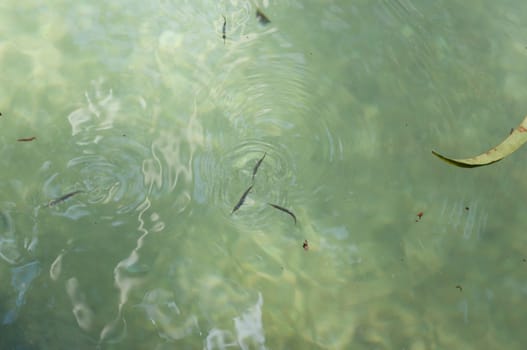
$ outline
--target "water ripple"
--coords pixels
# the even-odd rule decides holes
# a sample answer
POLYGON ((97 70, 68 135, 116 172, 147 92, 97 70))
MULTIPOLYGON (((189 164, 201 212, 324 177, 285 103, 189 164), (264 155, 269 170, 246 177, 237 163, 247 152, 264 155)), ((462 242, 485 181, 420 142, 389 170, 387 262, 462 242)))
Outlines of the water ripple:
POLYGON ((233 58, 233 62, 225 62, 227 74, 220 74, 220 79, 225 80, 216 82, 215 86, 210 92, 210 96, 223 110, 231 125, 241 132, 250 130, 254 133, 264 133, 268 135, 280 136, 303 122, 302 117, 308 113, 311 105, 310 98, 310 75, 303 52, 286 52, 278 54, 271 54, 261 48, 256 51, 245 56, 233 58))
POLYGON ((195 177, 194 190, 195 198, 198 202, 211 204, 219 209, 225 216, 229 215, 245 190, 253 184, 253 188, 247 197, 245 203, 232 216, 246 224, 257 225, 269 220, 271 216, 277 214, 266 203, 272 203, 287 206, 288 202, 288 194, 294 186, 296 180, 294 159, 285 147, 279 143, 268 140, 260 140, 250 139, 228 150, 222 157, 215 158, 210 152, 195 158, 195 177), (254 166, 266 154, 254 178, 254 184, 252 178, 254 166))
POLYGON ((89 194, 89 203, 103 203, 120 202, 118 213, 123 213, 135 209, 144 198, 144 190, 142 174, 139 165, 140 159, 146 155, 147 151, 143 146, 130 140, 117 136, 107 138, 97 147, 85 151, 86 154, 74 158, 69 161, 67 167, 77 172, 89 194), (97 148, 104 148, 104 152, 98 152, 97 148))
POLYGON ((86 204, 95 204, 118 203, 117 214, 124 213, 135 209, 144 199, 144 191, 143 176, 140 165, 142 160, 148 155, 148 149, 139 142, 123 133, 116 126, 128 111, 124 111, 122 100, 119 96, 114 96, 112 89, 104 87, 105 79, 92 80, 92 90, 85 92, 86 103, 69 114, 68 119, 72 129, 73 140, 78 151, 77 155, 67 161, 67 170, 64 174, 55 172, 46 182, 43 192, 50 198, 56 198, 72 190, 85 190, 84 196, 78 195, 72 203, 83 203, 75 207, 71 206, 64 211, 64 215, 75 218, 89 214, 86 204), (70 183, 65 188, 64 183, 70 183))
POLYGON ((117 213, 124 213, 135 209, 144 198, 144 189, 142 175, 139 164, 141 157, 145 156, 146 150, 142 145, 130 140, 125 140, 120 136, 102 138, 101 142, 84 148, 84 154, 70 159, 67 164, 68 171, 64 174, 55 173, 51 175, 44 185, 43 191, 49 199, 57 198, 71 191, 80 189, 86 192, 76 196, 74 200, 70 200, 64 204, 60 204, 56 207, 65 207, 64 215, 73 218, 88 215, 87 204, 95 204, 118 203, 117 213), (69 185, 63 186, 69 181, 69 185))

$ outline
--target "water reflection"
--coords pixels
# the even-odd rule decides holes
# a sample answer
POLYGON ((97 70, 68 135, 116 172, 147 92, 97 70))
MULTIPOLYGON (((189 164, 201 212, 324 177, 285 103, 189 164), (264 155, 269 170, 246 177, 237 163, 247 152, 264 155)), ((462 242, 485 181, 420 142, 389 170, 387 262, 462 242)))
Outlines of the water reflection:
POLYGON ((160 289, 154 289, 146 293, 141 304, 136 305, 144 310, 148 318, 154 325, 158 331, 160 336, 166 339, 173 340, 177 340, 185 337, 192 333, 193 330, 198 330, 197 318, 191 314, 187 317, 182 314, 175 301, 174 295, 171 291, 160 289))
POLYGON ((29 289, 33 281, 40 273, 40 264, 38 261, 34 261, 27 264, 11 268, 11 284, 16 293, 16 298, 13 306, 6 313, 3 318, 3 325, 15 322, 19 311, 25 303, 26 297, 26 293, 29 289))
MULTIPOLYGON (((343 145, 333 135, 324 118, 312 129, 314 142, 300 152, 294 149, 290 140, 310 129, 310 121, 320 116, 314 110, 310 92, 315 84, 304 53, 299 51, 288 36, 272 24, 267 28, 255 27, 254 8, 246 2, 234 9, 227 5, 229 29, 225 51, 219 56, 217 38, 206 39, 210 34, 206 29, 214 20, 208 7, 187 4, 175 6, 167 2, 162 5, 172 8, 174 15, 161 21, 156 17, 148 17, 139 25, 142 49, 152 48, 152 62, 136 55, 131 61, 147 70, 156 91, 138 94, 116 85, 108 78, 94 78, 79 103, 67 116, 71 131, 64 163, 49 163, 40 170, 43 175, 42 195, 47 199, 59 197, 78 188, 87 192, 48 210, 38 212, 44 232, 52 231, 57 237, 75 237, 66 244, 55 242, 49 249, 54 255, 49 267, 49 279, 64 286, 70 301, 70 310, 79 328, 98 344, 125 342, 130 336, 129 326, 132 322, 137 330, 145 328, 144 320, 150 321, 161 338, 172 341, 199 336, 206 339, 208 348, 222 348, 227 345, 245 348, 266 348, 262 313, 264 292, 253 292, 261 281, 279 283, 285 259, 283 250, 277 248, 277 242, 291 246, 302 241, 288 218, 283 218, 267 206, 267 201, 296 209, 308 196, 298 185, 298 170, 311 156, 336 159, 334 150, 343 145), (236 216, 228 216, 242 188, 251 182, 254 165, 266 151, 266 157, 254 179, 255 190, 236 216), (140 294, 146 318, 131 319, 127 312, 140 294), (92 269, 104 275, 113 271, 113 285, 89 274, 92 269), (108 298, 101 304, 99 293, 105 292, 108 298), (278 229, 272 227, 279 220, 284 224, 278 229), (265 230, 273 230, 274 235, 265 236, 265 230), (282 233, 295 230, 291 237, 282 233), (87 270, 81 269, 79 264, 91 267, 87 270), (204 216, 208 209, 214 214, 204 216)), ((89 16, 83 24, 92 31, 95 23, 107 25, 99 10, 88 7, 81 11, 89 16)), ((84 38, 75 31, 75 43, 86 48, 101 40, 99 33, 93 38, 84 38)), ((300 221, 307 221, 309 214, 303 208, 298 215, 300 221)), ((104 63, 112 67, 119 61, 105 58, 104 63)), ((307 237, 315 237, 313 229, 307 237)))
POLYGON ((470 126, 472 122, 493 121, 521 104, 522 37, 512 28, 522 23, 515 14, 496 4, 427 4, 409 0, 370 2, 328 2, 166 1, 131 5, 121 1, 104 4, 65 4, 52 17, 27 11, 27 18, 17 23, 24 5, 7 7, 1 24, 12 42, 1 47, 0 60, 8 67, 4 105, 18 118, 6 127, 38 131, 37 141, 18 149, 0 135, 3 147, 0 213, 0 276, 9 283, 1 290, 3 326, 24 328, 24 337, 38 346, 167 349, 177 348, 252 349, 484 347, 482 334, 493 339, 503 348, 503 333, 521 341, 517 328, 522 316, 513 312, 526 294, 520 262, 523 215, 505 178, 513 170, 517 192, 524 190, 521 163, 506 171, 507 164, 484 172, 456 175, 428 160, 430 142, 456 145, 451 130, 464 137, 480 137, 470 126), (85 192, 49 208, 45 204, 77 189, 85 192), (242 192, 251 185, 255 186, 239 210, 229 215, 242 192), (268 201, 293 210, 299 222, 268 206, 268 201), (262 27, 255 16, 256 4, 273 20, 262 27), (515 205, 502 207, 493 202, 502 196, 515 205), (223 15, 227 20, 225 44, 222 39, 223 15), (422 221, 413 221, 417 211, 426 211, 422 221), (21 83, 19 77, 31 71, 29 82, 21 83), (503 81, 501 68, 514 69, 503 81), (253 179, 253 168, 266 155, 253 179), (506 93, 496 92, 505 80, 506 93), (497 178, 501 188, 491 189, 497 178), (306 239, 311 249, 301 248, 306 239))
POLYGON ((206 340, 206 350, 223 349, 231 347, 239 347, 244 350, 253 349, 266 349, 265 342, 265 336, 262 321, 262 311, 263 301, 262 294, 259 292, 257 302, 246 310, 243 314, 234 318, 234 333, 227 330, 222 330, 214 328, 209 331, 206 340))
POLYGON ((80 328, 86 331, 90 331, 92 329, 94 314, 91 308, 87 305, 85 300, 86 298, 84 294, 81 290, 78 280, 75 278, 70 278, 66 283, 66 291, 71 300, 72 306, 73 306, 72 311, 75 317, 80 328))
POLYGON ((9 207, 12 211, 16 205, 13 203, 2 203, 0 214, 0 233, 1 231, 0 240, 0 257, 5 261, 10 264, 15 264, 21 256, 18 248, 19 244, 17 241, 18 239, 15 234, 15 229, 13 219, 10 213, 9 207))

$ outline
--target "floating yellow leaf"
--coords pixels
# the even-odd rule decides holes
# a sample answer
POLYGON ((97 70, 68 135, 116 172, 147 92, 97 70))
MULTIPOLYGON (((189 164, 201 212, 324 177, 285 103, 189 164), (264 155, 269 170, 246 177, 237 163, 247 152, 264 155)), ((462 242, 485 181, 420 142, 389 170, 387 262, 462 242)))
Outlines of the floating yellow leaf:
POLYGON ((475 157, 462 159, 455 159, 446 157, 432 150, 433 154, 448 163, 461 167, 472 168, 491 164, 501 160, 515 151, 527 141, 527 116, 518 127, 512 130, 511 134, 502 142, 500 144, 486 152, 475 157))

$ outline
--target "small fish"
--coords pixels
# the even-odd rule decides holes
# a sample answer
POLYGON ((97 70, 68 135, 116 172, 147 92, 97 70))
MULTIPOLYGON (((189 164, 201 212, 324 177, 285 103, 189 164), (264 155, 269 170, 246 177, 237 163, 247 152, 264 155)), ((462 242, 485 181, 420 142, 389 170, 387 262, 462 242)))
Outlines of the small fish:
POLYGON ((303 249, 306 251, 310 250, 309 249, 309 245, 307 240, 304 240, 303 245, 303 249))
POLYGON ((64 201, 77 194, 85 192, 86 191, 81 190, 77 190, 66 194, 56 199, 50 201, 47 205, 47 207, 51 207, 56 205, 64 201))
POLYGON ((226 25, 227 23, 226 18, 223 14, 224 21, 222 29, 222 37, 224 41, 224 45, 225 45, 226 35, 226 25))
POLYGON ((251 185, 243 194, 239 200, 238 202, 233 209, 231 213, 231 215, 237 210, 239 209, 244 202, 247 196, 252 189, 253 187, 253 185, 251 185))
POLYGON ((294 220, 294 221, 296 225, 297 220, 295 215, 289 210, 278 205, 270 203, 266 203, 269 205, 290 215, 294 220))
POLYGON ((271 22, 265 14, 257 8, 256 11, 256 18, 259 20, 260 24, 265 25, 269 24, 271 22))
POLYGON ((253 170, 252 179, 254 182, 254 178, 258 170, 258 169, 263 161, 266 155, 266 152, 265 152, 262 158, 258 160, 258 161, 254 167, 253 170))
POLYGON ((19 142, 27 142, 35 140, 37 138, 34 136, 26 138, 20 138, 16 140, 19 142))

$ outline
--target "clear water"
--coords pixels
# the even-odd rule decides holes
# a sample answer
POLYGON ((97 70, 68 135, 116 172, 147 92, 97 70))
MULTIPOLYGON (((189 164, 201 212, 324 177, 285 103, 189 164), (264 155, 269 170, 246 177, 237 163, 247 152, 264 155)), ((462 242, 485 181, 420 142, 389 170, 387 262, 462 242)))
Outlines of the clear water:
POLYGON ((525 149, 488 168, 456 169, 431 156, 432 148, 454 157, 472 156, 498 143, 527 113, 527 38, 525 1, 300 0, 270 1, 213 0, 121 1, 3 1, 0 7, 0 148, 0 349, 524 349, 527 293, 526 177, 525 149), (252 182, 253 166, 265 154, 252 189, 241 208, 231 215, 232 208, 252 182), (254 18, 257 5, 272 21, 265 27, 254 18), (297 216, 297 225, 288 214, 267 206, 267 201, 288 208, 297 216), (48 202, 76 190, 83 191, 52 207, 48 202), (227 19, 225 44, 222 38, 223 14, 227 19), (34 142, 16 142, 35 135, 34 142))

